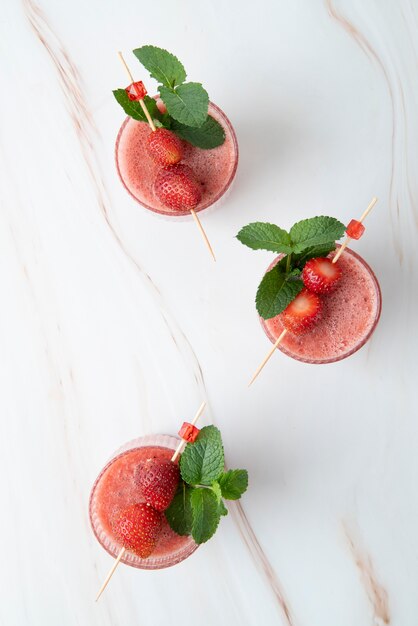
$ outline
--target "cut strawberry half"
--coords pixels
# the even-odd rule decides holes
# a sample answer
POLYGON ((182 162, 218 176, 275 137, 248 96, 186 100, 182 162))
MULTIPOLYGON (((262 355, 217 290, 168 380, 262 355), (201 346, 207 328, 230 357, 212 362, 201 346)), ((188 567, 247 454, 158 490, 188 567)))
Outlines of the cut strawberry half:
POLYGON ((157 128, 155 131, 151 132, 147 139, 147 151, 153 160, 160 165, 165 166, 173 165, 179 162, 183 157, 183 150, 181 140, 173 133, 167 129, 163 128, 157 128))
POLYGON ((112 525, 113 532, 120 543, 128 550, 143 558, 147 558, 153 551, 161 528, 162 520, 162 513, 154 509, 150 506, 144 503, 137 503, 123 510, 118 516, 112 525))
POLYGON ((145 501, 158 511, 163 511, 168 508, 175 495, 180 479, 180 473, 179 466, 175 463, 168 459, 163 459, 149 458, 139 464, 135 470, 134 479, 140 490, 140 492, 145 501))
POLYGON ((200 186, 191 168, 181 163, 163 168, 158 174, 154 186, 154 190, 156 195, 162 204, 172 209, 186 213, 193 209, 199 204, 202 195, 200 186))
POLYGON ((302 273, 302 277, 305 287, 310 291, 314 293, 324 294, 333 291, 336 287, 342 275, 342 271, 336 262, 335 264, 328 258, 319 257, 308 260, 303 269, 302 273))
POLYGON ((307 331, 317 322, 320 317, 322 305, 318 296, 304 288, 280 315, 284 327, 290 332, 297 335, 307 331))

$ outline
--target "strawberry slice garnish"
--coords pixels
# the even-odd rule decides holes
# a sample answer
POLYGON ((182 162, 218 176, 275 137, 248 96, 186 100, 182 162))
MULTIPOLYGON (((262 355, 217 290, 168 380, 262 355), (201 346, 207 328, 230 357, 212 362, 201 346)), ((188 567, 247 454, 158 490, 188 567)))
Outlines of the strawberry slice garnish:
POLYGON ((201 188, 191 168, 183 164, 177 164, 163 168, 158 174, 154 186, 155 193, 161 203, 170 208, 175 210, 187 212, 195 208, 201 199, 201 188))
POLYGON ((161 528, 162 520, 162 513, 154 509, 150 506, 144 503, 137 503, 123 510, 112 524, 112 528, 115 535, 125 548, 142 558, 147 558, 153 551, 161 528))
POLYGON ((165 166, 173 165, 179 162, 183 156, 183 150, 181 140, 172 132, 164 128, 157 128, 156 130, 150 133, 147 139, 147 151, 153 160, 160 165, 165 166))
POLYGON ((168 508, 175 495, 180 479, 180 475, 179 466, 170 460, 162 459, 150 458, 138 465, 135 471, 134 479, 140 490, 142 496, 148 504, 159 511, 163 511, 168 508))
POLYGON ((284 327, 289 331, 297 335, 309 330, 319 319, 321 311, 321 302, 319 298, 316 294, 311 292, 304 288, 280 315, 284 327))
POLYGON ((322 294, 329 293, 335 289, 342 275, 342 271, 336 262, 335 264, 328 258, 319 257, 308 260, 303 269, 302 273, 302 277, 305 287, 312 292, 322 294))

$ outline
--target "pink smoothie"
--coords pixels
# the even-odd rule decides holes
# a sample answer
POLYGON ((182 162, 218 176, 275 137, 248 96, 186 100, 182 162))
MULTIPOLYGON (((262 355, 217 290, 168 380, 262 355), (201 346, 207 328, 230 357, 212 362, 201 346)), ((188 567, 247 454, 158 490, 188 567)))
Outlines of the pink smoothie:
MULTIPOLYGON (((347 248, 338 261, 343 273, 337 289, 330 294, 320 296, 323 306, 322 319, 308 332, 298 336, 287 333, 278 348, 290 357, 309 363, 328 363, 343 359, 357 351, 370 337, 380 317, 381 305, 381 296, 379 284, 371 269, 360 256, 347 248)), ((278 316, 269 320, 261 320, 264 330, 272 342, 276 340, 284 328, 278 316)))
MULTIPOLYGON (((145 142, 151 131, 147 123, 136 121, 128 117, 122 126, 116 142, 116 165, 122 182, 130 194, 141 204, 146 208, 159 213, 172 216, 184 215, 184 213, 173 210, 163 205, 154 194, 153 186, 157 173, 162 167, 153 162, 146 151, 145 142)), ((209 114, 217 120, 224 128, 226 137, 224 143, 216 148, 207 150, 201 149, 194 146, 183 140, 184 159, 181 161, 191 167, 202 187, 202 199, 195 210, 200 211, 209 207, 222 197, 229 187, 235 175, 238 161, 238 146, 234 130, 228 119, 220 109, 211 103, 209 107, 209 114)))
MULTIPOLYGON (((94 531, 97 538, 106 550, 114 556, 118 554, 122 546, 115 537, 112 530, 112 523, 121 511, 128 506, 144 501, 134 480, 134 472, 139 463, 149 458, 156 458, 171 459, 174 449, 159 446, 147 445, 140 447, 135 447, 119 454, 105 467, 96 482, 92 492, 90 504, 90 515, 94 531)), ((127 553, 124 562, 141 568, 152 569, 170 566, 182 560, 194 551, 196 545, 190 536, 179 536, 171 529, 164 516, 162 526, 156 546, 152 554, 146 559, 142 559, 132 553, 127 553)))

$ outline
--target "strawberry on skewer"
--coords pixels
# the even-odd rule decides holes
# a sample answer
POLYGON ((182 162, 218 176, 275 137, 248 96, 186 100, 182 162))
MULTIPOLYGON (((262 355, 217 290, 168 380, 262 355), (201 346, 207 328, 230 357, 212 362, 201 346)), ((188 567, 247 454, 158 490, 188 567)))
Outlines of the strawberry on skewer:
POLYGON ((303 289, 281 314, 282 323, 286 330, 291 332, 296 335, 302 334, 313 327, 320 317, 322 305, 318 296, 307 289, 303 289))
MULTIPOLYGON (((126 89, 129 99, 139 101, 152 132, 147 141, 147 151, 156 163, 165 166, 174 166, 180 162, 183 157, 183 151, 181 142, 176 135, 167 129, 156 128, 145 103, 144 98, 147 93, 142 81, 135 82, 128 66, 120 50, 118 55, 132 83, 126 89)), ((161 187, 160 176, 165 176, 161 174, 157 175, 156 188, 156 193, 162 203, 168 206, 191 214, 212 258, 216 261, 213 249, 197 214, 195 209, 201 199, 201 191, 190 168, 187 174, 183 175, 181 181, 176 181, 176 186, 182 185, 182 189, 177 195, 177 203, 175 207, 170 204, 173 194, 157 193, 161 187), (182 197, 186 200, 183 205, 179 204, 182 197)))
POLYGON ((170 167, 162 168, 157 177, 154 186, 155 193, 162 203, 173 209, 184 211, 186 213, 195 208, 201 199, 201 190, 192 170, 187 165, 181 164, 177 164, 170 167))
POLYGON ((305 286, 310 292, 320 294, 326 294, 332 292, 337 286, 342 276, 341 268, 328 258, 320 257, 311 259, 305 264, 302 273, 302 279, 305 286))
MULTIPOLYGON (((154 473, 156 489, 156 497, 151 496, 151 476, 146 473, 135 476, 139 481, 143 496, 147 503, 134 504, 123 511, 114 524, 113 529, 123 547, 120 550, 96 597, 96 602, 103 593, 126 551, 131 550, 139 556, 145 558, 151 554, 157 538, 162 518, 162 512, 171 502, 175 492, 174 485, 175 479, 173 470, 161 469, 154 466, 154 473), (152 508, 156 505, 161 508, 152 508), (168 480, 165 484, 163 479, 168 480)), ((173 465, 185 445, 196 438, 198 431, 194 425, 202 414, 207 402, 202 402, 192 422, 183 424, 180 432, 182 437, 177 448, 173 454, 169 463, 173 465)))
POLYGON ((147 558, 152 552, 155 546, 162 522, 162 513, 151 506, 143 503, 136 503, 121 512, 113 524, 113 531, 115 535, 125 548, 142 558, 147 558))
POLYGON ((163 511, 167 509, 171 503, 176 492, 180 479, 180 472, 178 464, 168 459, 160 459, 150 458, 140 464, 136 469, 134 479, 139 488, 142 495, 146 502, 157 511, 163 511))
POLYGON ((164 128, 158 128, 150 134, 147 139, 147 150, 152 159, 158 164, 164 166, 174 165, 180 162, 183 157, 183 150, 181 140, 173 133, 169 130, 164 128))

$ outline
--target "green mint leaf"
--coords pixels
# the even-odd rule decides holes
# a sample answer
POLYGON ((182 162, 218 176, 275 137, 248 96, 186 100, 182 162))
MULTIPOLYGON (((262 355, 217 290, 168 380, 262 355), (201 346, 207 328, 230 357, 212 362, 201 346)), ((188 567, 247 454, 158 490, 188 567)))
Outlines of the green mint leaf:
POLYGON ((230 470, 224 473, 219 480, 222 495, 225 499, 238 500, 247 489, 248 485, 248 472, 245 470, 238 469, 236 470, 230 470))
MULTIPOLYGON (((122 106, 126 114, 136 120, 147 122, 145 115, 139 102, 130 100, 125 90, 126 89, 118 89, 113 91, 113 94, 118 103, 122 106)), ((159 118, 160 116, 155 100, 145 95, 144 101, 152 118, 159 118)))
POLYGON ((274 317, 283 311, 298 294, 303 289, 303 285, 302 281, 296 280, 289 280, 289 276, 283 272, 282 268, 277 265, 265 274, 258 288, 256 298, 256 307, 259 314, 263 319, 269 319, 274 317))
POLYGON ((165 86, 159 86, 159 92, 169 114, 177 121, 187 126, 198 127, 202 126, 207 118, 209 99, 208 95, 200 83, 191 82, 185 83, 177 87, 173 90, 165 86))
POLYGON ((209 115, 208 115, 204 123, 199 127, 195 127, 187 126, 173 119, 171 125, 171 130, 177 134, 182 139, 187 141, 197 147, 204 149, 211 149, 219 146, 223 144, 225 139, 225 131, 218 121, 209 115))
POLYGON ((203 543, 210 539, 216 531, 220 520, 220 514, 218 502, 216 495, 211 489, 201 488, 192 489, 191 497, 192 515, 193 513, 192 534, 193 538, 197 544, 203 543))
POLYGON ((222 493, 220 485, 218 481, 214 481, 211 487, 217 498, 218 502, 220 502, 222 497, 222 493))
POLYGON ((166 87, 171 88, 184 82, 186 78, 186 72, 183 65, 174 55, 163 49, 154 46, 146 45, 132 51, 143 66, 150 72, 151 76, 166 87))
POLYGON ((291 240, 289 234, 284 230, 273 224, 261 222, 255 222, 243 227, 238 233, 237 238, 241 243, 255 250, 262 249, 280 253, 288 254, 292 252, 291 240))
POLYGON ((344 235, 345 227, 340 221, 332 217, 321 216, 300 221, 293 226, 290 231, 290 237, 293 244, 293 252, 300 253, 311 247, 321 245, 338 240, 344 235))
POLYGON ((225 516, 228 515, 228 510, 225 505, 223 501, 224 500, 220 500, 218 509, 221 516, 225 516))
POLYGON ((328 243, 308 248, 303 252, 297 255, 293 255, 292 260, 292 264, 301 269, 302 269, 308 260, 312 258, 325 257, 332 251, 336 248, 335 242, 330 242, 328 243))
POLYGON ((180 465, 181 475, 184 481, 191 485, 210 485, 220 477, 224 470, 224 453, 220 431, 214 426, 206 426, 201 429, 195 442, 187 444, 180 458, 180 465))
POLYGON ((191 535, 192 529, 193 515, 192 517, 191 495, 192 489, 182 482, 168 509, 165 512, 165 516, 172 530, 180 535, 191 535))
POLYGON ((224 516, 228 514, 228 511, 223 502, 222 497, 222 492, 220 483, 216 480, 212 485, 212 487, 211 487, 217 498, 218 504, 218 509, 220 516, 224 516))

